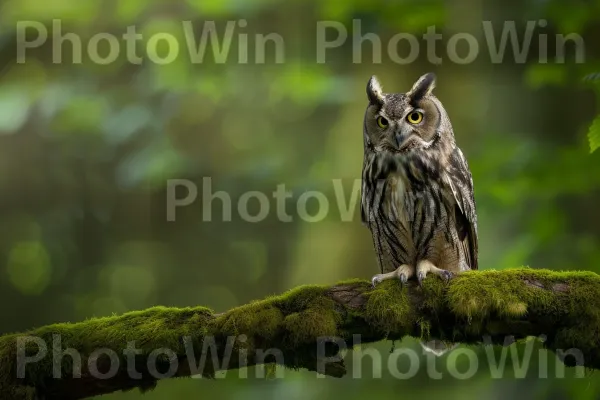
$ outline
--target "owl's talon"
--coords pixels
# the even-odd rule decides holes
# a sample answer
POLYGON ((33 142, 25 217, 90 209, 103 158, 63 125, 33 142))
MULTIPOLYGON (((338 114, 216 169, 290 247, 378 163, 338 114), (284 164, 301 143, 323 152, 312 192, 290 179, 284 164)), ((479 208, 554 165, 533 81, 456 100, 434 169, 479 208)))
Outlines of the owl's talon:
POLYGON ((385 280, 394 279, 399 279, 402 285, 406 284, 409 278, 415 275, 414 274, 415 268, 407 264, 403 264, 395 270, 390 272, 378 274, 372 277, 371 282, 373 287, 385 280))
POLYGON ((420 271, 417 275, 418 284, 422 287, 422 281, 425 279, 426 275, 424 272, 420 271))
POLYGON ((443 270, 442 271, 440 274, 440 275, 444 280, 447 284, 451 278, 452 279, 454 275, 451 271, 443 270))
POLYGON ((423 280, 429 273, 434 274, 438 276, 442 279, 447 283, 454 275, 451 271, 441 269, 437 267, 431 262, 428 260, 423 260, 418 263, 417 268, 417 275, 420 286, 423 280))
POLYGON ((373 277, 371 281, 373 289, 374 288, 375 288, 377 284, 381 283, 381 278, 377 275, 373 277))
POLYGON ((401 273, 400 272, 399 279, 402 284, 402 285, 406 285, 408 280, 407 276, 405 275, 407 274, 401 273))

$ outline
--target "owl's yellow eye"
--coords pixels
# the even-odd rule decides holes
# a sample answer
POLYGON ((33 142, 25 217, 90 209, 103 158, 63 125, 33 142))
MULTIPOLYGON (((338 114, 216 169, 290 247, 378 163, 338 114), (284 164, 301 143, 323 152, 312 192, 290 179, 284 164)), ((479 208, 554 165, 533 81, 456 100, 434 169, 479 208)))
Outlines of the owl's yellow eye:
POLYGON ((417 124, 421 122, 423 118, 423 114, 421 112, 415 111, 413 112, 411 112, 407 117, 408 122, 412 123, 413 124, 417 124))
POLYGON ((387 128, 387 127, 389 124, 388 120, 382 116, 379 116, 377 119, 377 123, 380 128, 387 128))

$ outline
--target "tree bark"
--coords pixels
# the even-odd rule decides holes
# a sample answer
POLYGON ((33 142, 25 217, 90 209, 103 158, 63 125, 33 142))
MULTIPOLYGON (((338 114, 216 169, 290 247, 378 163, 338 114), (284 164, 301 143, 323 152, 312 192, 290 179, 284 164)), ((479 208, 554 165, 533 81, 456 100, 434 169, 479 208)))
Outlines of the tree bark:
MULTIPOLYGON (((585 355, 583 362, 587 368, 600 369, 600 276, 587 272, 558 272, 528 269, 492 270, 466 272, 445 282, 435 276, 428 277, 421 287, 412 281, 403 287, 399 281, 387 281, 374 288, 367 281, 357 280, 342 282, 332 286, 303 286, 281 295, 250 303, 219 314, 203 307, 187 308, 158 307, 111 317, 92 319, 78 323, 50 325, 24 333, 0 336, 0 397, 15 399, 79 399, 124 390, 153 388, 160 379, 178 376, 200 375, 211 378, 215 371, 267 363, 277 363, 289 368, 303 368, 336 377, 346 374, 344 364, 338 352, 343 346, 351 349, 354 335, 360 335, 360 343, 366 343, 412 336, 423 340, 438 339, 455 343, 478 344, 487 339, 490 343, 503 345, 530 336, 545 336, 544 346, 553 351, 577 348, 585 355)), ((574 365, 576 361, 573 357, 564 357, 565 364, 574 365)))

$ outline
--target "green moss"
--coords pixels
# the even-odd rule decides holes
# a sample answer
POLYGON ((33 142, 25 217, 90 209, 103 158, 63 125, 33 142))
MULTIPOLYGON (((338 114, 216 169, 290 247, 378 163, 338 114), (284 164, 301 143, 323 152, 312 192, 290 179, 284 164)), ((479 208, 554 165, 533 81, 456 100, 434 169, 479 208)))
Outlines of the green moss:
MULTIPOLYGON (((427 340, 441 331, 448 338, 474 338, 485 332, 506 332, 506 327, 527 333, 527 314, 542 316, 544 326, 551 327, 546 345, 554 349, 577 348, 600 360, 600 285, 599 275, 585 272, 559 272, 521 268, 500 271, 474 271, 462 273, 447 283, 433 277, 426 279, 421 289, 407 288, 394 281, 385 281, 372 290, 367 281, 351 280, 340 283, 362 293, 366 300, 365 308, 345 308, 330 298, 328 286, 305 286, 233 309, 215 318, 211 310, 201 307, 180 309, 160 307, 104 318, 94 318, 75 324, 54 324, 23 334, 40 338, 51 348, 54 334, 60 335, 62 348, 76 348, 84 358, 97 348, 109 348, 121 355, 128 342, 132 342, 146 355, 158 348, 170 348, 179 355, 186 355, 181 336, 191 336, 196 346, 207 335, 248 335, 250 346, 254 338, 273 345, 282 345, 294 349, 313 342, 317 337, 348 336, 355 332, 353 328, 365 329, 376 338, 385 337, 398 338, 408 334, 427 340), (442 325, 447 318, 458 320, 449 327, 442 325), (364 328, 364 321, 370 324, 364 328)), ((39 362, 27 365, 24 385, 15 384, 17 334, 0 337, 0 394, 17 399, 32 399, 34 387, 42 383, 52 373, 52 352, 39 362)), ((64 374, 72 374, 71 357, 63 357, 64 374)), ((28 356, 37 353, 38 346, 31 342, 26 348, 28 356)))
MULTIPOLYGON (((25 383, 29 386, 39 386, 44 379, 52 375, 53 362, 52 347, 60 342, 61 349, 74 348, 82 355, 83 365, 86 365, 85 358, 94 351, 101 348, 108 348, 123 356, 123 352, 129 342, 135 342, 135 347, 141 350, 143 355, 147 355, 154 350, 161 348, 168 348, 179 354, 184 354, 185 350, 181 338, 182 336, 189 335, 196 338, 204 332, 204 328, 212 317, 212 311, 203 307, 177 309, 177 308, 156 307, 147 310, 102 318, 92 318, 77 324, 63 323, 49 325, 20 335, 4 336, 0 342, 0 393, 3 393, 14 385, 13 380, 16 376, 17 338, 29 336, 41 339, 47 348, 46 356, 37 362, 27 364, 25 383)), ((73 376, 72 357, 62 357, 63 376, 73 376)), ((30 340, 25 348, 26 354, 31 356, 37 354, 39 346, 30 340)), ((25 386, 18 386, 26 393, 29 389, 25 386)))
POLYGON ((365 319, 374 327, 388 334, 393 332, 399 334, 403 333, 407 334, 416 322, 416 317, 410 303, 407 293, 407 289, 402 287, 397 281, 386 281, 378 285, 376 289, 367 294, 368 298, 365 310, 365 319))
POLYGON ((231 335, 250 334, 259 336, 266 339, 270 339, 274 337, 281 328, 283 320, 283 316, 282 312, 271 304, 268 300, 267 302, 255 302, 248 305, 236 308, 220 317, 221 321, 217 322, 217 329, 219 333, 227 336, 231 335))
MULTIPOLYGON (((531 302, 545 303, 550 301, 555 297, 551 292, 529 286, 523 279, 523 273, 529 273, 533 270, 523 269, 496 271, 492 270, 484 271, 472 271, 466 272, 454 278, 448 290, 448 303, 455 314, 470 319, 480 319, 488 317, 493 314, 503 317, 520 317, 526 314, 528 306, 531 302)), ((537 275, 531 279, 538 279, 537 275)))
POLYGON ((420 334, 419 338, 426 341, 429 340, 431 333, 431 325, 430 321, 424 318, 419 318, 417 321, 418 324, 420 329, 420 334))
POLYGON ((572 305, 566 310, 563 304, 567 296, 580 302, 587 302, 593 299, 598 294, 600 279, 596 274, 589 274, 577 272, 557 272, 545 270, 535 270, 527 268, 498 271, 493 270, 465 272, 454 279, 448 291, 448 302, 453 312, 460 316, 470 319, 475 318, 481 319, 493 315, 510 318, 517 318, 525 316, 530 308, 534 308, 556 316, 567 314, 573 311, 572 307, 577 305, 570 301, 566 301, 572 305), (558 290, 554 287, 558 284, 562 285, 558 290), (592 286, 588 287, 591 281, 592 286))
MULTIPOLYGON (((464 318, 471 323, 466 325, 466 333, 473 335, 479 335, 486 329, 493 332, 495 328, 485 321, 492 318, 497 326, 503 321, 523 321, 529 313, 544 316, 544 324, 552 328, 543 333, 548 336, 546 346, 553 349, 562 349, 577 348, 585 353, 600 355, 600 338, 597 333, 600 329, 600 276, 590 272, 561 272, 523 268, 498 271, 491 270, 466 272, 455 278, 449 288, 447 297, 450 308, 459 318, 464 318)), ((518 331, 519 325, 511 322, 513 329, 518 331)))
POLYGON ((334 309, 334 302, 326 296, 329 286, 308 285, 304 285, 291 290, 278 297, 272 298, 273 304, 285 314, 283 321, 283 325, 286 344, 295 345, 306 343, 313 343, 317 337, 334 336, 338 335, 338 325, 341 321, 341 317, 334 309))
POLYGON ((424 295, 423 301, 420 307, 430 312, 444 308, 446 303, 446 292, 449 286, 445 281, 435 276, 430 276, 423 281, 422 288, 424 295))
POLYGON ((284 325, 287 332, 287 337, 291 340, 290 344, 295 345, 306 343, 314 343, 317 337, 330 337, 337 336, 337 323, 335 314, 330 312, 324 313, 317 310, 310 309, 305 311, 297 313, 293 313, 287 316, 284 321, 284 325))
POLYGON ((356 286, 361 287, 364 289, 368 289, 372 287, 370 282, 367 281, 363 279, 354 278, 350 279, 343 280, 337 283, 336 286, 356 286))
POLYGON ((309 307, 315 299, 323 298, 329 288, 328 286, 312 285, 303 285, 290 290, 279 296, 275 297, 272 299, 275 305, 286 312, 292 312, 304 309, 309 307))
POLYGON ((334 310, 334 302, 325 295, 330 287, 324 286, 309 285, 296 288, 278 296, 272 296, 264 300, 255 302, 233 309, 219 317, 215 326, 215 331, 225 335, 236 335, 243 334, 256 335, 262 338, 272 340, 283 340, 289 345, 296 345, 304 343, 312 343, 317 337, 326 336, 334 336, 338 334, 338 326, 341 321, 341 315, 334 310))

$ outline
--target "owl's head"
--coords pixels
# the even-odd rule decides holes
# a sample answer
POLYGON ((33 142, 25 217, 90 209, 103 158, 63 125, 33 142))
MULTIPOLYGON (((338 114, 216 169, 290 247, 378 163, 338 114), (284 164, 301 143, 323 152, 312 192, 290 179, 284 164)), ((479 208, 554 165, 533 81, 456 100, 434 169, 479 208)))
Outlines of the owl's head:
POLYGON ((384 93, 380 84, 374 75, 367 84, 367 92, 369 103, 365 114, 364 127, 364 133, 365 151, 388 151, 394 153, 407 153, 415 151, 439 148, 439 144, 447 145, 454 142, 451 124, 445 110, 440 102, 432 93, 435 86, 435 74, 427 73, 419 78, 407 93, 384 93))

